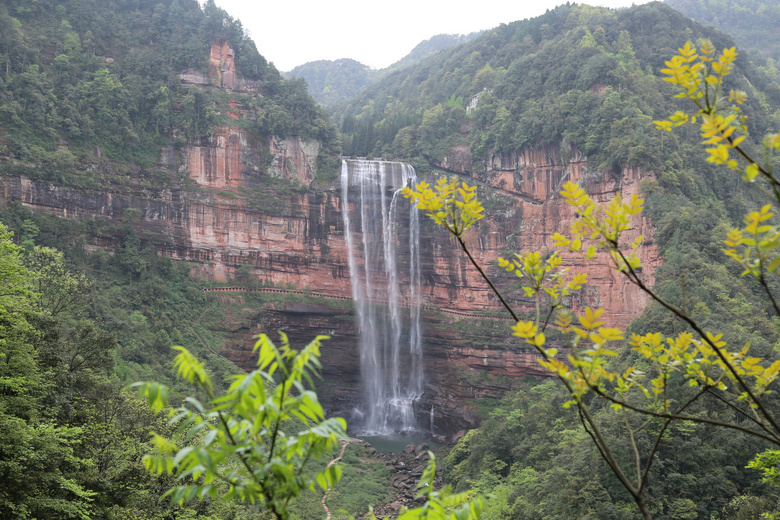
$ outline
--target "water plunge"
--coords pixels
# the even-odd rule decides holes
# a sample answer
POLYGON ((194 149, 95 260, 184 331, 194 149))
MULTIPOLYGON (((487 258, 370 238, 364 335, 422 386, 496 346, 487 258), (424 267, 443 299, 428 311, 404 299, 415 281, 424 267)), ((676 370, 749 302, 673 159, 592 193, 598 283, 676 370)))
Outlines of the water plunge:
POLYGON ((386 434, 419 429, 413 407, 415 402, 422 394, 423 378, 420 303, 419 217, 417 212, 400 194, 400 188, 415 180, 414 168, 404 163, 360 159, 343 161, 341 170, 342 210, 352 292, 359 329, 362 385, 365 393, 361 409, 356 412, 357 426, 365 434, 386 434), (349 211, 351 201, 354 208, 354 223, 349 211), (408 221, 404 219, 404 212, 408 213, 408 221))

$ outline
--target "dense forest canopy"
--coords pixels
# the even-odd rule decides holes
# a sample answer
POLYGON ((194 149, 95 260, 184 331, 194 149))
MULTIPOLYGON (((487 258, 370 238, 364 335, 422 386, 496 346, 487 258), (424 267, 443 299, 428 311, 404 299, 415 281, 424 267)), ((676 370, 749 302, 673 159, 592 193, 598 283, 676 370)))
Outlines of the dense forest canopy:
POLYGON ((448 48, 469 42, 479 36, 480 32, 475 32, 467 35, 445 34, 439 34, 421 42, 417 45, 405 56, 388 67, 387 71, 392 71, 414 65, 428 57, 436 54, 448 48))
POLYGON ((670 6, 702 24, 715 27, 734 36, 740 46, 775 60, 780 59, 780 39, 777 28, 780 23, 780 3, 776 0, 665 0, 666 4, 670 6))
MULTIPOLYGON (((598 168, 611 168, 619 164, 638 165, 657 171, 663 169, 659 154, 654 152, 661 148, 660 137, 650 122, 673 107, 668 88, 656 75, 665 60, 683 41, 710 36, 718 48, 734 44, 728 36, 708 30, 662 4, 654 3, 631 9, 612 10, 582 6, 561 6, 542 16, 497 27, 468 44, 451 48, 411 69, 397 71, 370 88, 344 110, 341 124, 345 152, 349 154, 401 157, 413 160, 416 166, 424 168, 440 161, 453 146, 468 146, 473 156, 472 170, 482 172, 488 151, 502 153, 541 143, 562 142, 577 146, 598 168)), ((751 83, 775 102, 780 98, 780 92, 760 75, 752 74, 751 83)), ((751 114, 758 131, 767 127, 769 110, 754 110, 751 114)))
POLYGON ((720 30, 733 36, 740 47, 749 52, 749 58, 764 75, 776 85, 780 83, 780 39, 777 29, 780 24, 780 3, 775 0, 764 1, 742 0, 666 0, 667 4, 702 24, 716 27, 720 30))
POLYGON ((108 158, 132 162, 152 172, 162 144, 182 145, 189 140, 208 135, 215 126, 226 124, 231 101, 249 113, 241 123, 257 135, 296 136, 323 142, 326 147, 336 146, 335 133, 327 118, 308 95, 303 81, 283 79, 276 69, 261 56, 239 22, 209 0, 201 7, 196 0, 101 1, 85 0, 11 0, 0 7, 0 101, 0 146, 4 153, 25 162, 35 162, 50 171, 75 173, 91 160, 97 146, 108 158), (213 44, 225 42, 233 49, 236 72, 247 80, 256 82, 259 96, 184 85, 178 75, 189 70, 209 74, 209 52, 213 44))

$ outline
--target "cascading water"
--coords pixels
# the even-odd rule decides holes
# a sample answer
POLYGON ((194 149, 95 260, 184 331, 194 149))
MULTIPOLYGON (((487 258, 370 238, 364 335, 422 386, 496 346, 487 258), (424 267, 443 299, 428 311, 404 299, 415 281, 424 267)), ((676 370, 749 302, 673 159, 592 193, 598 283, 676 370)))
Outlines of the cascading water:
POLYGON ((414 169, 405 163, 358 159, 343 161, 341 170, 342 210, 353 298, 359 327, 362 383, 365 393, 363 406, 356 415, 364 434, 385 434, 419 429, 412 406, 422 394, 423 379, 420 304, 419 215, 400 195, 400 188, 416 179, 414 169), (350 214, 350 202, 359 221, 354 226, 350 214), (408 226, 402 216, 401 207, 408 207, 408 226), (408 255, 408 261, 399 261, 399 253, 408 255), (409 268, 400 273, 399 266, 407 263, 409 268))

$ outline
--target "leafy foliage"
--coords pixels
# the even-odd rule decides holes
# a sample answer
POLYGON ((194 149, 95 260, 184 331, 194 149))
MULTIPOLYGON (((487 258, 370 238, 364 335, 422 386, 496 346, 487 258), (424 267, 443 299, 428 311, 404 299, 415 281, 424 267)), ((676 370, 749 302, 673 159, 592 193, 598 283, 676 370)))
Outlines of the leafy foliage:
POLYGON ((445 178, 440 178, 433 191, 426 182, 419 183, 414 190, 408 187, 403 187, 402 194, 409 199, 420 209, 430 211, 427 215, 440 225, 456 236, 460 236, 479 220, 483 217, 481 204, 475 197, 476 188, 455 180, 449 181, 445 178))
MULTIPOLYGON (((171 500, 180 504, 198 498, 222 496, 244 502, 262 501, 279 519, 289 518, 289 501, 316 483, 325 490, 339 480, 341 473, 340 466, 329 466, 312 478, 302 471, 310 458, 320 459, 346 435, 346 423, 340 418, 325 419, 324 413, 315 393, 304 388, 303 383, 311 381, 312 370, 318 367, 320 341, 326 337, 318 337, 300 351, 292 350, 282 332, 282 349, 277 349, 267 336, 262 335, 255 346, 258 357, 258 370, 236 377, 225 395, 217 396, 203 365, 185 349, 180 347, 175 362, 179 377, 205 391, 210 400, 204 404, 192 397, 186 398, 186 404, 178 409, 171 419, 185 443, 194 438, 202 439, 201 445, 178 448, 173 439, 157 435, 154 440, 157 452, 144 457, 144 464, 152 474, 170 474, 193 483, 179 485, 170 490, 171 500), (296 434, 285 433, 286 424, 297 419, 305 429, 296 434), (220 490, 218 483, 227 483, 227 491, 220 490), (279 381, 272 378, 278 371, 279 381)), ((156 383, 137 383, 139 397, 145 398, 156 412, 167 406, 168 388, 156 383)))
POLYGON ((39 361, 34 345, 36 331, 30 322, 40 295, 30 290, 30 281, 37 275, 22 264, 22 249, 11 241, 12 236, 4 225, 0 225, 0 279, 3 289, 0 299, 0 462, 0 517, 21 519, 42 517, 55 518, 88 518, 94 493, 87 489, 75 478, 75 474, 88 466, 88 462, 76 454, 82 429, 65 425, 57 425, 51 412, 44 404, 49 369, 39 361))
MULTIPOLYGON (((316 484, 326 492, 341 478, 341 467, 331 463, 313 474, 303 470, 311 459, 320 459, 346 437, 346 422, 340 418, 326 419, 314 391, 305 389, 303 382, 309 382, 319 366, 318 361, 321 335, 300 351, 290 349, 285 333, 280 333, 283 348, 277 349, 266 335, 261 335, 255 347, 258 354, 258 370, 236 377, 224 396, 217 397, 203 365, 183 347, 176 347, 180 352, 175 361, 179 377, 207 392, 210 402, 203 404, 192 396, 185 399, 186 404, 171 413, 170 423, 177 426, 177 437, 190 445, 179 449, 173 438, 154 435, 156 451, 144 457, 145 467, 154 474, 170 474, 192 483, 178 485, 167 491, 173 501, 180 504, 193 500, 219 496, 243 502, 261 502, 279 519, 290 518, 290 500, 316 484), (296 435, 290 432, 293 427, 304 427, 296 435)), ((429 451, 429 461, 418 484, 418 496, 427 498, 421 507, 403 512, 399 519, 463 520, 478 519, 485 504, 481 498, 472 499, 465 493, 453 494, 448 486, 439 490, 434 489, 435 455, 429 451)), ((157 413, 167 406, 169 392, 165 386, 157 383, 135 383, 139 394, 157 413)))

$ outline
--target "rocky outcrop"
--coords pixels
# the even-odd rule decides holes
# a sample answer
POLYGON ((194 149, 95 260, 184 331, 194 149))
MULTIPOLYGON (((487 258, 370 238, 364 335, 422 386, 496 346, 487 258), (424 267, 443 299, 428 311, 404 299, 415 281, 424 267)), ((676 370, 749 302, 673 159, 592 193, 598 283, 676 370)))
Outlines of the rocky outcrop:
MULTIPOLYGON (((242 128, 225 126, 216 128, 212 134, 186 146, 177 159, 172 149, 165 150, 160 162, 176 167, 200 186, 219 189, 245 187, 252 187, 262 182, 262 174, 268 177, 291 179, 305 186, 309 186, 317 174, 317 159, 322 147, 318 141, 305 140, 296 134, 285 137, 271 136, 261 139, 252 136, 242 128)), ((233 49, 225 42, 217 42, 212 45, 209 57, 209 70, 207 74, 192 69, 179 74, 182 83, 196 85, 202 88, 216 88, 227 91, 262 96, 259 82, 245 79, 236 72, 233 49)), ((233 119, 243 118, 242 110, 235 100, 230 100, 227 115, 233 119)))
MULTIPOLYGON (((177 167, 180 173, 186 175, 200 186, 214 189, 262 187, 264 181, 271 177, 293 180, 305 187, 310 185, 317 173, 317 158, 322 145, 316 141, 305 141, 298 136, 283 138, 272 136, 262 141, 249 135, 245 130, 233 127, 219 127, 214 130, 213 134, 187 146, 181 152, 177 167), (270 165, 263 166, 266 155, 270 155, 270 165)), ((167 149, 164 154, 170 153, 167 149)))
POLYGON ((251 184, 251 174, 258 171, 257 166, 247 166, 259 164, 259 148, 258 143, 251 143, 245 131, 237 128, 224 127, 215 129, 212 135, 202 139, 186 147, 181 155, 181 159, 178 169, 201 186, 218 189, 229 188, 234 188, 251 184))
MULTIPOLYGON (((620 192, 625 197, 640 193, 641 180, 652 178, 650 174, 639 168, 624 168, 616 172, 593 171, 584 156, 576 148, 553 145, 541 145, 504 154, 493 153, 488 155, 487 167, 483 173, 473 173, 465 169, 473 164, 468 150, 456 149, 446 160, 448 172, 471 178, 492 187, 499 193, 514 198, 514 204, 502 206, 499 218, 486 229, 468 236, 466 242, 484 266, 493 261, 502 249, 513 251, 554 250, 551 238, 556 232, 566 233, 578 216, 574 208, 566 203, 559 193, 563 183, 570 180, 581 184, 597 201, 606 202, 620 192)), ((588 273, 588 284, 584 291, 572 298, 572 304, 576 309, 588 306, 605 308, 605 320, 609 325, 625 326, 642 311, 647 302, 647 296, 610 268, 606 257, 598 257, 596 261, 584 263, 579 255, 564 252, 563 267, 588 273)), ((645 216, 635 218, 633 229, 624 238, 631 242, 639 235, 644 235, 644 244, 638 253, 642 261, 644 282, 653 285, 655 268, 660 264, 659 254, 653 240, 654 228, 645 216)), ((471 293, 472 303, 487 306, 496 305, 489 293, 471 293)), ((467 274, 460 281, 466 285, 478 285, 480 281, 469 277, 475 273, 467 274)), ((523 302, 521 295, 517 295, 514 303, 522 308, 523 302)), ((441 271, 452 271, 441 265, 441 271)))
POLYGON ((203 87, 212 86, 231 92, 258 93, 260 82, 246 79, 237 73, 234 60, 235 56, 234 50, 225 42, 215 42, 210 49, 209 58, 209 69, 207 74, 194 69, 188 69, 180 73, 179 77, 184 84, 189 84, 203 87))
MULTIPOLYGON (((274 141, 270 149, 285 158, 277 169, 261 169, 262 144, 252 140, 242 129, 218 128, 213 135, 181 149, 175 173, 197 184, 195 188, 146 189, 134 184, 90 191, 17 177, 0 178, 5 200, 17 200, 34 209, 70 218, 102 217, 118 224, 130 208, 138 215, 136 225, 146 243, 156 247, 159 254, 196 263, 194 274, 220 283, 233 279, 239 270, 251 280, 312 289, 326 295, 351 297, 339 188, 334 186, 320 192, 302 191, 280 195, 267 188, 269 177, 278 175, 305 183, 313 177, 316 146, 308 147, 292 138, 274 141)), ((586 159, 573 150, 563 154, 557 147, 542 147, 491 158, 492 169, 480 175, 459 172, 495 189, 484 193, 489 218, 465 239, 480 264, 491 265, 499 254, 519 250, 550 249, 553 232, 565 232, 578 215, 556 194, 564 180, 580 181, 597 198, 605 201, 621 190, 624 195, 638 193, 645 171, 627 168, 618 173, 590 171, 586 159)), ((469 403, 475 398, 501 396, 517 378, 541 374, 534 352, 513 342, 507 322, 462 322, 459 328, 450 315, 424 313, 426 392, 416 412, 424 425, 433 406, 435 428, 448 433, 473 426, 477 420, 469 403)), ((227 341, 222 352, 241 366, 252 367, 251 347, 256 333, 285 330, 295 344, 303 344, 319 333, 333 337, 323 348, 323 399, 329 409, 348 415, 360 397, 356 323, 346 309, 324 305, 298 304, 252 308, 245 316, 226 326, 227 341)), ((469 312, 498 309, 498 302, 465 257, 441 229, 426 221, 420 234, 424 304, 469 312)), ((564 253, 564 266, 589 273, 588 287, 570 301, 575 307, 604 306, 606 322, 623 326, 641 312, 647 300, 642 293, 598 261, 584 265, 579 257, 564 253)), ((641 253, 646 281, 651 284, 658 257, 652 240, 653 228, 647 220, 640 217, 630 235, 646 235, 641 253)), ((522 311, 528 305, 521 293, 506 293, 522 311)), ((499 285, 507 287, 513 282, 495 270, 499 285)), ((89 247, 112 247, 103 236, 89 247)))
POLYGON ((273 160, 267 171, 269 175, 273 177, 293 179, 304 185, 309 186, 316 176, 317 168, 317 157, 321 148, 320 143, 315 141, 303 142, 299 136, 292 136, 285 138, 271 137, 269 147, 273 160))

